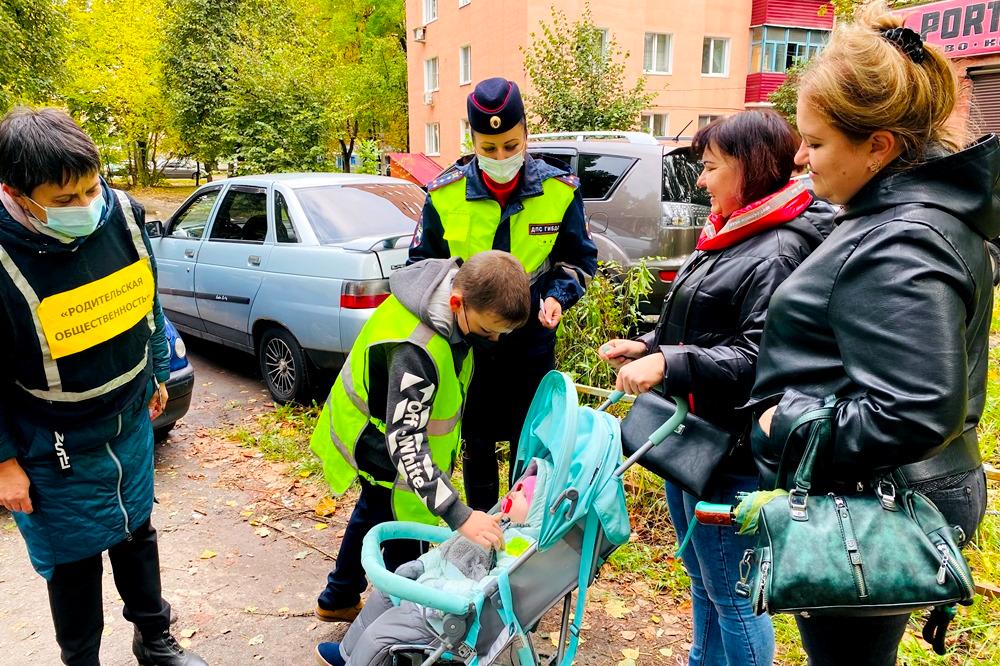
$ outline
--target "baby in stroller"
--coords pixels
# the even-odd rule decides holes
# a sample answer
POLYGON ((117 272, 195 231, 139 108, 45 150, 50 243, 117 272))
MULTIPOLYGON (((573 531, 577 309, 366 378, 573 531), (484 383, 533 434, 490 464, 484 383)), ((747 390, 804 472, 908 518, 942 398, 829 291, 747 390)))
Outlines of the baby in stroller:
MULTIPOLYGON (((448 592, 463 594, 486 577, 508 567, 537 540, 542 517, 542 502, 533 505, 533 497, 540 496, 547 473, 547 462, 534 459, 501 502, 498 516, 504 535, 504 544, 500 550, 483 548, 457 533, 438 547, 397 569, 396 573, 419 583, 448 592)), ((434 629, 440 630, 442 614, 438 611, 405 600, 396 607, 388 595, 378 590, 373 590, 362 611, 352 624, 341 643, 329 642, 319 644, 316 649, 317 663, 326 666, 388 666, 391 662, 390 647, 403 644, 423 644, 435 639, 434 629)))

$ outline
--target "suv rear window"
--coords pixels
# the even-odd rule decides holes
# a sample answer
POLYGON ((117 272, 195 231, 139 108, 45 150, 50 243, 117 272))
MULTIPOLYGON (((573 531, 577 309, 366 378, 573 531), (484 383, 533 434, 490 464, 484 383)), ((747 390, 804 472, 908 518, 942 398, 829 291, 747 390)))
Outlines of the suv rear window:
POLYGON ((581 183, 581 194, 583 199, 605 199, 612 193, 622 177, 634 163, 635 159, 627 157, 590 154, 580 154, 578 160, 578 173, 581 183))
POLYGON ((699 188, 696 184, 702 168, 701 162, 691 159, 688 153, 683 151, 663 155, 663 175, 662 200, 667 202, 688 203, 710 206, 709 196, 706 190, 699 188))
POLYGON ((297 189, 295 193, 320 243, 339 243, 363 236, 403 234, 412 233, 415 223, 419 218, 424 201, 424 192, 416 185, 377 184, 343 186, 323 186, 297 189))

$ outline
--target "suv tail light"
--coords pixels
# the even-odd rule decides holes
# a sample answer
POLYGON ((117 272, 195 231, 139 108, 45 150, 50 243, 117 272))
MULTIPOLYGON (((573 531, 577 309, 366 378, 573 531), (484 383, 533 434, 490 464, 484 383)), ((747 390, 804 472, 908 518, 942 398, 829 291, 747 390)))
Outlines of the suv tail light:
POLYGON ((674 281, 677 275, 677 271, 665 270, 661 270, 658 274, 661 281, 665 283, 669 283, 674 281))
POLYGON ((385 279, 375 280, 344 280, 340 300, 340 307, 347 309, 368 309, 377 307, 390 296, 389 281, 385 279))

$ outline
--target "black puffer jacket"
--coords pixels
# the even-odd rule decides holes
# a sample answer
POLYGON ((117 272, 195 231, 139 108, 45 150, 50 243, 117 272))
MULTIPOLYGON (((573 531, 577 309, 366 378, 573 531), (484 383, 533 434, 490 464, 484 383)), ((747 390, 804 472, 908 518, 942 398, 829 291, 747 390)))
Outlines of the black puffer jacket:
MULTIPOLYGON (((876 178, 855 195, 838 216, 834 232, 777 291, 772 301, 759 359, 753 401, 755 414, 777 403, 769 437, 753 437, 755 456, 767 483, 774 476, 792 423, 804 412, 821 404, 825 396, 837 396, 833 451, 819 466, 821 481, 851 483, 871 477, 873 472, 927 460, 904 468, 911 483, 945 477, 979 465, 975 429, 984 407, 993 288, 991 264, 984 241, 1000 234, 1000 143, 993 135, 956 154, 944 154, 916 168, 876 178)), ((801 429, 789 441, 791 461, 797 460, 804 445, 801 429)))
POLYGON ((661 317, 654 331, 641 338, 651 354, 657 350, 664 355, 666 363, 665 390, 667 394, 689 397, 695 413, 716 425, 739 436, 743 435, 749 423, 747 416, 734 411, 748 399, 753 384, 756 360, 769 301, 774 291, 832 230, 835 209, 824 201, 814 200, 808 209, 795 219, 751 237, 731 247, 718 251, 696 251, 681 268, 666 299, 661 317))

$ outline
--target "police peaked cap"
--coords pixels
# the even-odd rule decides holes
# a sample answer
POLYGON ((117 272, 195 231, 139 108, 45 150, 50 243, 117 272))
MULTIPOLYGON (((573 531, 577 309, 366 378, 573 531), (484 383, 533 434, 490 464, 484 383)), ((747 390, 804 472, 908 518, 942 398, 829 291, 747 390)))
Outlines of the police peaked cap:
POLYGON ((473 131, 480 134, 495 135, 504 133, 518 125, 525 117, 523 102, 517 84, 504 78, 497 77, 485 80, 479 83, 467 98, 467 113, 470 126, 473 131))

